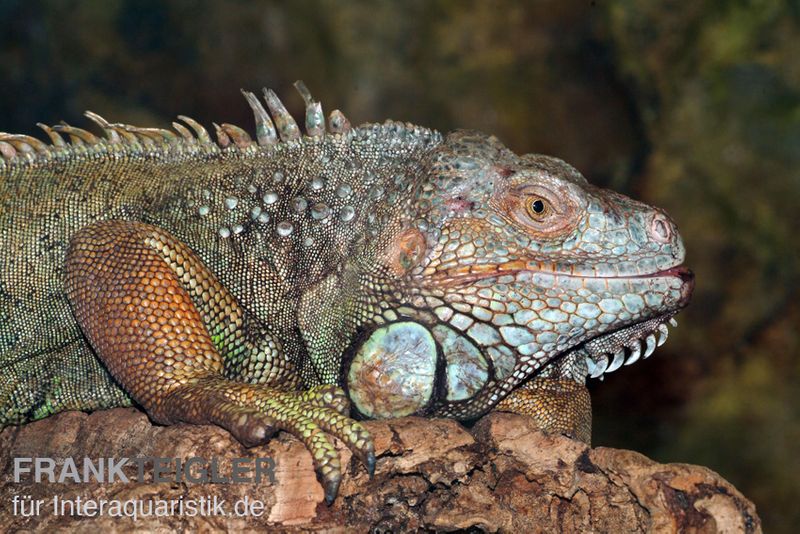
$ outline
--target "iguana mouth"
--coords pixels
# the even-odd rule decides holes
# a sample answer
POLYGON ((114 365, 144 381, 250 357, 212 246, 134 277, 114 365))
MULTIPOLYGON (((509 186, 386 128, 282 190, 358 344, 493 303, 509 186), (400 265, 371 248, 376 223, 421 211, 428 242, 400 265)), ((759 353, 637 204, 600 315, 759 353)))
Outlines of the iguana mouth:
POLYGON ((612 276, 588 276, 576 273, 574 268, 567 272, 561 264, 518 260, 497 264, 488 264, 465 266, 449 269, 431 277, 439 284, 452 287, 467 285, 483 280, 524 273, 540 273, 558 277, 577 279, 612 280, 637 280, 663 278, 677 278, 681 280, 680 297, 673 309, 659 315, 600 334, 581 343, 563 353, 561 357, 573 357, 576 374, 582 377, 602 378, 604 374, 615 371, 623 365, 629 365, 650 356, 656 348, 666 342, 668 335, 668 325, 677 326, 674 316, 688 303, 694 288, 694 273, 680 264, 661 270, 648 273, 612 276))
POLYGON ((693 286, 694 276, 691 270, 681 265, 676 265, 662 270, 649 273, 633 274, 622 274, 611 276, 606 276, 597 274, 591 275, 576 272, 575 265, 570 265, 567 271, 564 266, 553 263, 535 261, 516 260, 497 264, 478 264, 461 266, 444 270, 431 276, 438 284, 449 286, 466 284, 486 279, 509 275, 514 275, 525 272, 547 274, 561 277, 587 279, 620 280, 668 277, 678 277, 689 286, 689 295, 693 286))

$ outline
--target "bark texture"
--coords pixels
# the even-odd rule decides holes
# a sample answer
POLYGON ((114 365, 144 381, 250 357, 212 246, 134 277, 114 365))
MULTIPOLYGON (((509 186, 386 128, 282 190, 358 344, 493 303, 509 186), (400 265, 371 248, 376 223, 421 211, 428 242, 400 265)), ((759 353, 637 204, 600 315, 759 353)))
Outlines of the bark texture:
POLYGON ((157 532, 262 529, 339 532, 473 529, 492 532, 761 532, 754 505, 717 474, 707 468, 683 464, 659 464, 635 452, 601 447, 591 448, 562 436, 548 436, 537 430, 526 417, 494 412, 468 430, 454 421, 411 418, 366 423, 375 440, 378 461, 375 477, 370 481, 364 467, 340 447, 346 474, 334 505, 326 506, 307 451, 298 440, 282 434, 264 446, 246 450, 218 427, 156 426, 135 409, 117 409, 91 414, 68 412, 26 426, 6 428, 0 435, 0 523, 11 531, 32 529, 119 532, 142 530, 157 532), (23 473, 20 482, 14 483, 14 458, 73 458, 81 471, 83 459, 149 457, 218 460, 221 476, 231 475, 231 458, 272 457, 275 462, 275 483, 227 483, 153 482, 151 464, 146 464, 145 481, 133 481, 138 469, 132 465, 122 470, 133 480, 126 482, 34 482, 32 473, 23 473), (54 514, 52 498, 120 502, 217 498, 228 515, 169 515, 165 517, 116 517, 107 503, 104 514, 96 517, 54 514), (43 500, 38 516, 24 517, 13 509, 14 496, 43 500), (250 510, 255 499, 264 503, 262 515, 236 516, 234 506, 247 497, 250 510))

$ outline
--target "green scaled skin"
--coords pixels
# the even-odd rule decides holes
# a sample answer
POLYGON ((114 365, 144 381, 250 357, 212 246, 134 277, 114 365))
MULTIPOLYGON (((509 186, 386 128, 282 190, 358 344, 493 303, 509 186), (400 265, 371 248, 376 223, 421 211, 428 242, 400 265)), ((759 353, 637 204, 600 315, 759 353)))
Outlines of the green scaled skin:
POLYGON ((391 122, 354 127, 336 110, 326 122, 320 106, 299 82, 306 105, 305 135, 272 91, 264 92, 268 112, 253 93, 244 93, 256 117, 256 141, 235 125, 216 126, 216 143, 201 125, 184 116, 173 131, 114 124, 87 112, 106 134, 102 138, 71 126, 42 126, 53 144, 23 136, 0 133, 0 222, 4 245, 0 254, 0 426, 23 423, 65 410, 95 410, 138 403, 158 423, 220 424, 246 445, 262 443, 278 429, 301 438, 311 451, 329 503, 335 497, 342 471, 331 437, 341 439, 373 472, 375 460, 369 433, 353 417, 393 417, 411 414, 473 419, 495 408, 529 414, 545 429, 589 440, 592 419, 584 382, 651 354, 666 338, 668 322, 690 299, 694 277, 681 266, 685 251, 675 226, 663 211, 591 185, 567 163, 541 155, 515 156, 494 137, 460 130, 447 135, 409 124, 391 122))

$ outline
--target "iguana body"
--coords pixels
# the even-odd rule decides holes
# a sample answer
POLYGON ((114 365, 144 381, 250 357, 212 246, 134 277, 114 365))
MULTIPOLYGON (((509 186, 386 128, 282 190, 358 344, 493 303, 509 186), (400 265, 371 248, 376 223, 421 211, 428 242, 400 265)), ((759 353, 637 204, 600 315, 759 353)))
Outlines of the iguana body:
POLYGON ((274 124, 253 94, 245 93, 256 115, 258 143, 234 125, 217 126, 217 143, 190 118, 174 132, 109 124, 90 113, 107 134, 105 140, 67 126, 46 128, 54 147, 24 136, 0 135, 0 426, 22 423, 68 409, 95 410, 138 402, 157 422, 216 423, 247 444, 260 443, 278 428, 297 434, 310 447, 330 500, 335 494, 341 470, 328 433, 343 439, 371 468, 374 463, 371 441, 364 427, 347 417, 351 405, 360 416, 385 417, 413 414, 473 419, 498 406, 532 414, 547 428, 589 437, 589 412, 584 380, 638 359, 642 339, 648 356, 671 317, 687 303, 694 282, 681 264, 685 252, 674 225, 662 211, 590 185, 573 169, 554 157, 514 155, 494 138, 471 132, 440 133, 394 122, 351 128, 339 111, 332 114, 327 128, 319 105, 304 91, 307 135, 303 135, 272 92, 265 94, 274 124))

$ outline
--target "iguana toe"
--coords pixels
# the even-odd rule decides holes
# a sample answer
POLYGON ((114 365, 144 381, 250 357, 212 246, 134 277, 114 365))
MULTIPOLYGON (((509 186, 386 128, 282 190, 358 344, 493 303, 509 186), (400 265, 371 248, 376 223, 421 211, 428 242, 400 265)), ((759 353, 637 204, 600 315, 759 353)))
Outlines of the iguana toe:
POLYGON ((327 384, 313 387, 299 394, 300 400, 308 402, 315 406, 326 407, 336 411, 342 415, 346 415, 350 413, 350 401, 345 391, 341 388, 334 385, 327 384))

